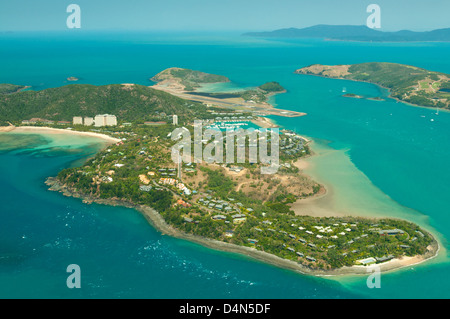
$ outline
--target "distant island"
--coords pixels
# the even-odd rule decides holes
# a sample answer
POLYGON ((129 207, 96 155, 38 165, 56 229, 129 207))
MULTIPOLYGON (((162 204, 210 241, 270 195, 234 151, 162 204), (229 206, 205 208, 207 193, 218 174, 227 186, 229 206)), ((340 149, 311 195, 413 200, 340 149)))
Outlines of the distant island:
POLYGON ((315 26, 300 29, 298 28, 288 28, 265 32, 253 32, 242 34, 245 36, 273 38, 319 38, 331 40, 350 41, 375 42, 446 42, 450 41, 450 28, 439 29, 431 31, 421 32, 417 32, 406 30, 391 32, 387 32, 375 30, 363 25, 359 26, 351 25, 317 25, 315 26))
MULTIPOLYGON (((450 75, 438 72, 431 71, 413 66, 391 63, 377 62, 367 63, 349 65, 336 65, 332 66, 317 64, 312 65, 296 70, 295 73, 300 74, 320 76, 330 78, 369 82, 382 86, 390 90, 390 96, 400 101, 406 102, 414 105, 428 107, 436 107, 446 109, 450 109, 450 75)), ((358 97, 357 95, 346 94, 349 97, 358 97)))
POLYGON ((72 82, 79 81, 79 78, 71 76, 72 77, 68 77, 67 80, 68 81, 72 82))

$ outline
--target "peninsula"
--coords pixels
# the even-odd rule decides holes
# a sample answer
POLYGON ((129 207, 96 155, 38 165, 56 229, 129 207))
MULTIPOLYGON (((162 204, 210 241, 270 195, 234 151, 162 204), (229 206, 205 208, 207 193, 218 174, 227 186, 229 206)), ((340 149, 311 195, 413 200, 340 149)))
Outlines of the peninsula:
MULTIPOLYGON (((295 71, 296 74, 311 75, 320 76, 328 78, 352 80, 372 83, 388 89, 392 98, 417 106, 430 107, 434 107, 446 109, 450 109, 450 75, 443 73, 431 71, 413 66, 393 63, 376 62, 350 65, 326 65, 316 64, 301 68, 295 71)), ((348 94, 349 97, 358 97, 354 94, 348 94)))
MULTIPOLYGON (((428 259, 436 255, 439 245, 432 235, 417 225, 404 220, 388 218, 379 219, 356 217, 317 217, 296 215, 291 209, 291 204, 299 200, 325 194, 325 189, 302 172, 298 164, 301 159, 311 155, 310 141, 292 131, 281 129, 278 171, 274 174, 262 175, 263 163, 251 163, 247 150, 244 163, 234 164, 186 162, 178 165, 171 160, 171 151, 176 142, 171 136, 177 126, 194 134, 194 120, 201 119, 205 125, 214 125, 218 119, 245 122, 260 115, 252 108, 245 112, 238 108, 223 108, 181 98, 153 88, 131 84, 97 86, 77 84, 44 90, 19 92, 0 97, 0 118, 10 126, 22 127, 27 125, 56 128, 71 134, 80 131, 110 136, 107 147, 78 167, 65 169, 46 181, 51 190, 83 199, 87 203, 94 202, 109 205, 121 205, 138 209, 161 232, 200 243, 208 247, 241 253, 276 265, 304 273, 318 275, 366 274, 366 266, 380 264, 383 270, 391 270, 428 259), (73 117, 107 113, 117 115, 117 126, 94 127, 69 121, 73 117)), ((270 82, 256 89, 266 92, 280 92, 284 89, 278 83, 270 82)), ((205 136, 201 144, 217 145, 212 137, 205 136)), ((250 140, 244 147, 250 148, 250 140)))
POLYGON ((0 84, 0 95, 5 94, 9 94, 18 92, 25 89, 29 88, 29 86, 16 85, 10 84, 0 84))
POLYGON ((277 94, 287 92, 279 83, 274 81, 265 83, 257 87, 233 92, 220 92, 210 93, 202 91, 202 85, 214 83, 225 83, 231 81, 226 77, 187 69, 175 68, 169 68, 159 73, 150 79, 157 83, 151 87, 185 99, 203 103, 209 106, 255 113, 262 115, 274 115, 286 117, 295 117, 307 115, 304 113, 279 109, 272 106, 268 101, 271 96, 277 94))

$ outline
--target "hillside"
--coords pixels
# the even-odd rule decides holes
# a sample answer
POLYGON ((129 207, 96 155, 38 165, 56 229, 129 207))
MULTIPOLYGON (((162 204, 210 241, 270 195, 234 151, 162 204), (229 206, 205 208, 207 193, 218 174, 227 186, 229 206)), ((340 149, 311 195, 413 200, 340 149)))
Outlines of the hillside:
POLYGON ((94 116, 98 114, 115 114, 120 121, 133 121, 142 122, 146 120, 151 120, 163 113, 170 114, 178 114, 180 118, 189 117, 195 112, 199 114, 205 111, 205 107, 195 102, 187 101, 164 92, 140 85, 125 85, 116 84, 104 86, 84 85, 71 85, 39 91, 26 91, 13 94, 0 96, 0 121, 19 121, 32 118, 40 118, 61 121, 71 121, 74 116, 94 116))
POLYGON ((25 86, 9 84, 0 84, 0 94, 8 94, 15 93, 27 87, 25 87, 25 86))
POLYGON ((413 66, 391 63, 385 63, 375 62, 350 65, 341 65, 331 66, 316 64, 296 70, 296 74, 306 74, 326 77, 331 78, 370 82, 389 89, 392 97, 415 105, 431 107, 450 108, 450 75, 438 72, 431 71, 413 66))
POLYGON ((159 73, 150 79, 161 84, 169 84, 174 85, 174 83, 182 86, 185 91, 192 91, 196 88, 200 87, 200 84, 215 83, 229 82, 230 81, 227 77, 220 75, 211 74, 199 71, 192 70, 180 68, 169 68, 159 73))
POLYGON ((277 82, 268 82, 256 88, 243 91, 238 93, 242 99, 246 101, 267 102, 270 96, 279 93, 283 93, 287 91, 277 82))
POLYGON ((258 87, 258 88, 267 92, 283 92, 286 90, 277 82, 268 82, 264 84, 258 87))
POLYGON ((446 42, 450 41, 450 28, 436 30, 424 32, 416 32, 407 30, 403 30, 395 32, 385 32, 371 29, 366 26, 342 25, 317 25, 315 26, 300 29, 296 28, 288 28, 265 32, 257 32, 245 33, 244 36, 261 37, 288 38, 320 38, 345 41, 364 41, 387 42, 418 42, 437 41, 446 42))

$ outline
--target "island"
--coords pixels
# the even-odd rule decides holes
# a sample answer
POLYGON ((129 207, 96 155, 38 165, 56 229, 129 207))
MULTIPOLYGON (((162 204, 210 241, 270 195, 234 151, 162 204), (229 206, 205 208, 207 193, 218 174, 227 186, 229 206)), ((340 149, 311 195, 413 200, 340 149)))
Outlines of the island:
POLYGON ((72 82, 80 81, 79 80, 79 78, 72 76, 70 77, 69 78, 68 76, 67 81, 72 82))
POLYGON ((417 31, 404 30, 392 32, 381 31, 367 27, 366 25, 316 25, 311 27, 301 28, 286 28, 273 31, 263 32, 253 32, 242 34, 245 36, 271 38, 318 38, 335 41, 348 41, 371 42, 438 42, 450 42, 450 28, 439 29, 430 31, 416 32, 417 31))
MULTIPOLYGON (((391 97, 399 101, 405 102, 413 105, 427 107, 434 107, 446 109, 450 109, 450 75, 439 72, 431 71, 413 66, 393 63, 378 62, 349 65, 326 65, 316 64, 301 68, 295 71, 296 74, 320 76, 328 78, 350 80, 373 83, 382 87, 389 89, 391 97)), ((346 97, 358 97, 356 94, 352 95, 347 94, 346 97)))
MULTIPOLYGON (((120 205, 137 209, 161 232, 217 249, 240 253, 278 266, 313 275, 367 274, 367 267, 376 264, 383 270, 396 269, 435 257, 440 246, 431 234, 419 226, 408 221, 390 218, 379 219, 347 216, 325 217, 314 217, 295 214, 290 207, 294 202, 326 194, 325 188, 302 172, 301 160, 312 155, 309 139, 287 129, 281 129, 279 149, 279 167, 275 174, 262 174, 263 163, 250 163, 248 151, 243 163, 229 164, 217 162, 207 163, 184 162, 178 165, 171 160, 171 151, 176 142, 171 135, 177 127, 194 134, 194 121, 201 119, 205 126, 215 125, 219 118, 230 123, 245 122, 260 116, 256 110, 244 112, 239 108, 220 107, 181 98, 151 87, 131 84, 119 84, 100 86, 74 84, 40 91, 27 91, 0 97, 0 117, 14 126, 13 130, 32 132, 40 127, 76 134, 84 132, 109 136, 108 146, 90 158, 82 166, 64 169, 46 181, 51 190, 82 199, 86 203, 98 203, 108 205, 120 205), (118 122, 112 125, 95 126, 78 121, 80 117, 87 117, 104 113, 117 114, 118 122)), ((273 82, 258 87, 265 92, 279 92, 283 90, 280 84, 273 82)), ((208 145, 215 144, 212 136, 201 141, 208 145)), ((246 141, 246 148, 250 147, 250 141, 246 141)))
POLYGON ((380 97, 372 97, 363 95, 359 95, 352 93, 342 94, 343 98, 344 97, 360 99, 363 99, 377 101, 384 101, 386 100, 380 97))

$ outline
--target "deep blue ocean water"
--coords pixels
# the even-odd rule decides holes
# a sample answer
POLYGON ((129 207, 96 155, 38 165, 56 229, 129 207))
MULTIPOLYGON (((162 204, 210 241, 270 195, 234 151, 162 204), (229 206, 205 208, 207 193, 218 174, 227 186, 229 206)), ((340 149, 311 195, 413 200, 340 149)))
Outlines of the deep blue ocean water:
MULTIPOLYGON (((37 34, 0 34, 0 83, 31 84, 35 90, 66 85, 66 78, 73 75, 82 79, 78 82, 99 85, 113 83, 135 83, 149 85, 148 79, 165 68, 179 66, 228 76, 237 87, 256 86, 268 81, 277 81, 289 91, 273 99, 280 108, 307 112, 308 116, 293 119, 273 117, 276 122, 338 150, 343 150, 354 165, 371 180, 374 185, 399 204, 412 209, 410 219, 434 231, 447 250, 450 233, 450 171, 447 166, 450 160, 450 113, 410 106, 388 99, 383 102, 345 98, 341 96, 344 86, 348 93, 387 97, 387 91, 370 84, 295 75, 294 70, 313 63, 330 64, 349 64, 374 61, 395 62, 413 65, 450 74, 450 44, 436 43, 385 44, 331 42, 316 40, 267 40, 246 38, 233 34, 205 35, 132 33, 99 34, 69 33, 37 34)), ((0 297, 69 297, 228 298, 311 298, 450 297, 449 265, 446 250, 440 260, 382 276, 382 289, 367 289, 365 277, 334 280, 305 276, 250 260, 242 256, 210 250, 195 244, 161 235, 151 227, 139 213, 129 209, 84 204, 79 200, 48 191, 43 183, 46 177, 54 175, 61 169, 92 154, 98 146, 92 144, 87 148, 67 150, 53 147, 36 150, 36 145, 46 145, 46 140, 34 137, 23 142, 19 151, 2 146, 0 153, 0 297), (79 264, 82 272, 82 290, 69 290, 66 286, 66 266, 73 263, 79 264)))

